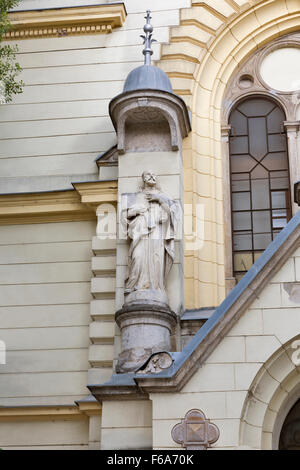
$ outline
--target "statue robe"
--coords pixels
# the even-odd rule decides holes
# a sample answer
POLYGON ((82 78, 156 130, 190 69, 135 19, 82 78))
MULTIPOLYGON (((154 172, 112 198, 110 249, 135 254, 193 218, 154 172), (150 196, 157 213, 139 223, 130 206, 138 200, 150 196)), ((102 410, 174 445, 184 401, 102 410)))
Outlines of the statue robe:
POLYGON ((178 204, 164 194, 157 192, 151 195, 161 194, 164 198, 165 204, 154 202, 148 200, 145 192, 135 193, 134 202, 128 206, 126 217, 128 227, 128 235, 131 240, 129 252, 129 275, 125 282, 125 294, 135 291, 143 291, 148 290, 155 291, 159 291, 166 296, 165 291, 166 279, 174 261, 174 240, 179 209, 178 204))

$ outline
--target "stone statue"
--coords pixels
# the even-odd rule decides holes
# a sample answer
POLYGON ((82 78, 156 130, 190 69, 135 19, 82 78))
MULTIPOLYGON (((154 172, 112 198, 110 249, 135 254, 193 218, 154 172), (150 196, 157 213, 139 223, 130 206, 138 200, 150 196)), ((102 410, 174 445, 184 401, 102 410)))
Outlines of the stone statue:
POLYGON ((143 185, 140 192, 128 195, 127 207, 123 212, 123 219, 126 223, 128 236, 131 241, 129 251, 129 273, 125 283, 125 304, 132 303, 150 303, 169 304, 166 292, 166 280, 174 261, 174 240, 178 221, 180 214, 180 205, 158 189, 157 176, 151 171, 144 171, 142 175, 143 185))

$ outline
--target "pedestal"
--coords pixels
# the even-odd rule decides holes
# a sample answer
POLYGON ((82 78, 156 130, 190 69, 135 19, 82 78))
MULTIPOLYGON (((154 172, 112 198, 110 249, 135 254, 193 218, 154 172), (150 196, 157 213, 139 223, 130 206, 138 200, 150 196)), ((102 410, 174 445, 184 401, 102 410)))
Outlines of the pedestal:
POLYGON ((167 305, 151 304, 128 304, 116 312, 115 318, 118 325, 121 330, 122 338, 122 351, 119 356, 116 371, 118 373, 134 372, 142 366, 152 353, 160 351, 170 351, 170 336, 176 324, 176 315, 167 305))

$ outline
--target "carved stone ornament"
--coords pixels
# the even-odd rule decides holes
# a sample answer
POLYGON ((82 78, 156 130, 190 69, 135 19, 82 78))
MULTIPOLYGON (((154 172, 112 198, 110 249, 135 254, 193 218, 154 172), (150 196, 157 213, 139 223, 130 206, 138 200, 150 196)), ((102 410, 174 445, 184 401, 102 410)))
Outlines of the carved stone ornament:
POLYGON ((118 159, 119 155, 116 144, 114 146, 110 148, 110 149, 98 156, 98 157, 96 161, 97 166, 100 167, 118 166, 118 159))
POLYGON ((137 372, 140 374, 144 374, 159 373, 168 368, 172 365, 173 361, 171 355, 166 352, 160 352, 153 354, 143 367, 137 372))
POLYGON ((49 2, 49 8, 34 10, 16 11, 8 13, 12 28, 4 34, 5 40, 26 39, 33 39, 42 37, 79 35, 88 34, 111 33, 114 28, 122 26, 126 18, 126 9, 123 3, 82 6, 59 8, 51 8, 51 2, 49 2))
POLYGON ((187 412, 184 419, 181 420, 181 423, 175 425, 171 432, 172 438, 175 442, 180 444, 188 450, 205 450, 218 440, 220 433, 218 427, 207 419, 202 411, 196 409, 192 409, 187 412))

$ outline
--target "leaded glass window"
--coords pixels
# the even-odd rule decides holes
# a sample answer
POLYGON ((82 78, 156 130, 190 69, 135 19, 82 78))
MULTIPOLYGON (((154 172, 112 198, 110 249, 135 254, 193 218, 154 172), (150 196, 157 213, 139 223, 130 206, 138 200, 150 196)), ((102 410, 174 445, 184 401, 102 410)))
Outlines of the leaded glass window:
POLYGON ((229 122, 231 126, 230 147, 231 194, 232 214, 233 271, 238 282, 254 262, 267 247, 285 225, 291 217, 291 206, 287 144, 283 126, 285 115, 281 108, 273 101, 264 97, 251 97, 239 103, 232 111, 229 122))

